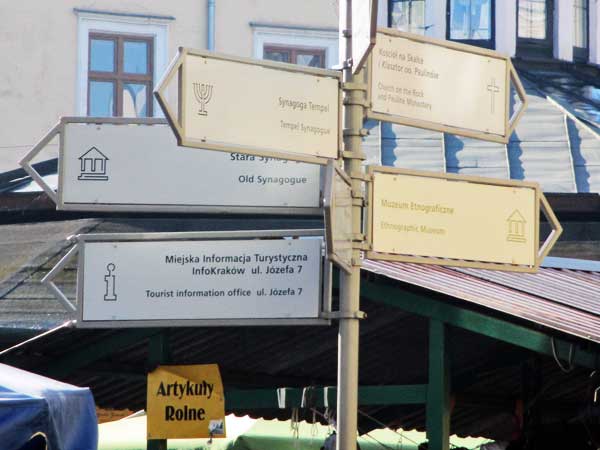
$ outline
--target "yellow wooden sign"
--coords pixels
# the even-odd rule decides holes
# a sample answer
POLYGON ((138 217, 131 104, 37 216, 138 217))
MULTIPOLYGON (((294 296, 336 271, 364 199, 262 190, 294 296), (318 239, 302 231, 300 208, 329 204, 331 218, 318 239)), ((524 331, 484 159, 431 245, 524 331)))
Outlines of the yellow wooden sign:
POLYGON ((368 258, 444 265, 530 272, 534 272, 557 239, 562 230, 537 183, 444 174, 371 166, 370 171, 372 180, 369 188, 369 234, 370 249, 367 253, 368 258), (553 227, 553 231, 544 245, 539 249, 539 208, 545 213, 553 227))
POLYGON ((147 387, 147 439, 193 438, 226 437, 225 426, 224 392, 219 370, 217 364, 201 365, 161 366, 148 374, 147 387))
POLYGON ((214 53, 182 48, 156 89, 155 94, 181 146, 238 153, 322 164, 327 164, 328 160, 337 158, 341 148, 341 72, 261 60, 233 57, 214 53), (178 85, 177 111, 171 108, 167 99, 167 88, 176 78, 178 85))
POLYGON ((389 29, 378 29, 376 46, 373 51, 369 71, 369 93, 370 107, 367 112, 368 117, 380 120, 497 142, 507 142, 527 104, 526 95, 509 58, 494 51, 389 29), (511 81, 521 100, 521 107, 511 114, 510 108, 511 81))

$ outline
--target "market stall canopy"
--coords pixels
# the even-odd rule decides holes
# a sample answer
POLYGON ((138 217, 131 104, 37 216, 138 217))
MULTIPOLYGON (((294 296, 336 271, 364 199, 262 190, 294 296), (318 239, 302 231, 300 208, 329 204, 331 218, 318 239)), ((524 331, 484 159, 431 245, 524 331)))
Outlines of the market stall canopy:
MULTIPOLYGON (((281 450, 319 450, 324 444, 325 440, 331 433, 334 428, 317 423, 313 424, 303 421, 293 423, 289 421, 254 419, 247 416, 240 417, 230 414, 226 418, 227 437, 211 439, 175 439, 167 441, 169 450, 260 450, 270 448, 281 450)), ((98 450, 146 450, 146 414, 137 414, 120 420, 99 425, 99 439, 98 450)), ((420 444, 426 441, 425 432, 383 429, 376 429, 357 438, 361 450, 416 450, 420 444)), ((461 438, 451 436, 451 445, 473 449, 490 440, 480 438, 461 438)))
POLYGON ((63 383, 6 365, 0 363, 0 435, 2 439, 2 449, 18 449, 34 435, 41 432, 46 437, 49 450, 76 450, 96 448, 98 432, 94 401, 90 390, 63 383))

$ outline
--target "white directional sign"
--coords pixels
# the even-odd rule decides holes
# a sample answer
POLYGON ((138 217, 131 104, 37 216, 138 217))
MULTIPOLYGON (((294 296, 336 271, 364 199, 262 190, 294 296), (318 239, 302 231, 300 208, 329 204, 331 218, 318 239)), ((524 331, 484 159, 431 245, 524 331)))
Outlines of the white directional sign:
POLYGON ((179 145, 198 148, 242 153, 322 164, 326 164, 328 159, 336 159, 341 149, 341 72, 274 62, 232 57, 182 48, 179 55, 173 62, 155 91, 156 96, 177 137, 179 145), (177 73, 179 83, 178 114, 171 109, 167 96, 167 88, 177 73))
MULTIPOLYGON (((236 153, 185 151, 178 146, 170 128, 164 120, 63 118, 59 127, 60 143, 59 183, 56 197, 57 209, 72 210, 177 212, 231 212, 315 214, 319 212, 320 190, 320 168, 316 165, 236 153)), ((30 154, 22 164, 30 173, 34 170, 29 164, 30 154)), ((51 189, 38 177, 38 181, 52 193, 51 189)))
POLYGON ((364 65, 376 41, 377 20, 378 10, 378 0, 352 0, 352 50, 353 72, 356 74, 364 65))
POLYGON ((330 285, 323 286, 323 242, 322 230, 313 231, 204 233, 129 234, 113 235, 80 235, 78 246, 79 256, 77 290, 78 326, 83 327, 183 326, 210 325, 323 324, 323 292, 330 285), (258 235, 269 239, 257 239, 258 235))
POLYGON ((439 40, 389 29, 378 29, 377 43, 372 53, 372 61, 370 69, 369 95, 371 107, 366 113, 370 118, 497 142, 507 143, 527 103, 526 95, 509 58, 493 51, 472 46, 439 40), (511 118, 510 110, 511 80, 521 100, 521 105, 511 118))

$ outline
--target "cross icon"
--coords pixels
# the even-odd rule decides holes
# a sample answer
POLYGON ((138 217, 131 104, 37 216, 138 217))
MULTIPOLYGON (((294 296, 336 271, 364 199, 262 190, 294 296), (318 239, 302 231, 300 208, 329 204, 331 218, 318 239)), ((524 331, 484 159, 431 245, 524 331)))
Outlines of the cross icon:
POLYGON ((500 92, 500 89, 497 85, 496 87, 495 78, 492 78, 492 82, 487 86, 487 90, 490 92, 491 96, 491 113, 494 114, 495 112, 495 94, 499 92, 500 92))

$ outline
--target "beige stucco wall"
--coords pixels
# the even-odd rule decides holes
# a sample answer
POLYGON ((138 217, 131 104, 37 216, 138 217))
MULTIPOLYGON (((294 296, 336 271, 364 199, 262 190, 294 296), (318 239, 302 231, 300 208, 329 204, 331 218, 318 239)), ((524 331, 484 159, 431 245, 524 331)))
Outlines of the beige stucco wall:
POLYGON ((29 0, 0 0, 0 17, 4 18, 0 31, 0 168, 6 170, 11 166, 17 167, 17 162, 36 141, 63 115, 72 115, 76 114, 77 46, 78 17, 73 8, 176 17, 168 25, 169 60, 174 56, 179 45, 204 48, 206 44, 206 0, 179 0, 175 1, 153 0, 109 0, 95 1, 69 0, 51 1, 29 0))
POLYGON ((276 25, 289 25, 305 27, 326 28, 338 28, 337 10, 338 0, 216 0, 216 22, 215 43, 216 51, 248 57, 253 56, 253 36, 250 22, 255 22, 276 25))
MULTIPOLYGON (((172 16, 176 19, 168 22, 168 61, 172 59, 179 45, 204 49, 207 44, 207 0, 178 0, 174 1, 156 0, 68 0, 52 1, 30 0, 0 0, 0 17, 4 18, 0 33, 0 172, 18 167, 17 163, 44 133, 64 115, 76 115, 78 111, 78 50, 78 17, 73 8, 109 12, 167 16, 172 16)), ((215 42, 217 51, 242 56, 253 56, 253 32, 249 22, 317 28, 337 28, 337 0, 216 0, 215 42)), ((43 153, 39 159, 56 156, 56 145, 51 145, 48 152, 43 153)))

